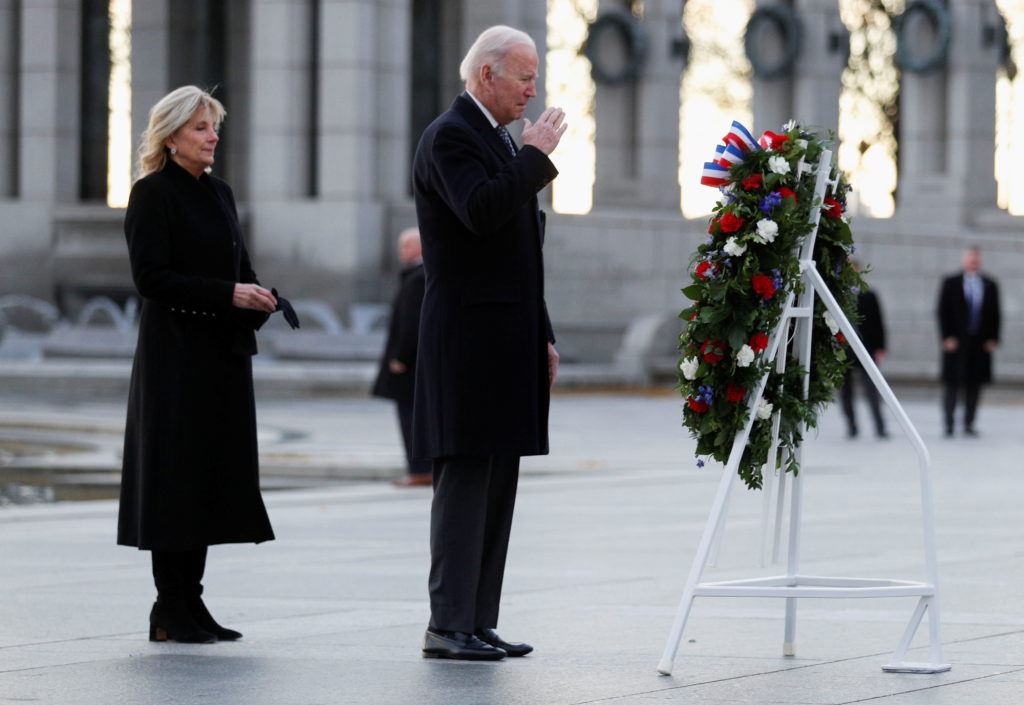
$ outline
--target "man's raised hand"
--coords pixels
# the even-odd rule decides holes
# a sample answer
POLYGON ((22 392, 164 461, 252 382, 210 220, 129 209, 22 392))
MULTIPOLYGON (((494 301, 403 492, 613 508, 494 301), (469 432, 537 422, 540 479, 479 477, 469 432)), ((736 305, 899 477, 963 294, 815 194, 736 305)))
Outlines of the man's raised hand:
POLYGON ((535 123, 524 117, 524 128, 522 134, 523 145, 531 145, 548 155, 556 148, 567 127, 564 111, 556 107, 549 107, 541 115, 535 123))

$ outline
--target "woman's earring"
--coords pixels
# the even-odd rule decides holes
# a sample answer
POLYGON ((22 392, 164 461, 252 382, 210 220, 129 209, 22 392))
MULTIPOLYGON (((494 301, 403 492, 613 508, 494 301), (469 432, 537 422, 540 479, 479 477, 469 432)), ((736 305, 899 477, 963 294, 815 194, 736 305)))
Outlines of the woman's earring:
POLYGON ((172 156, 177 154, 177 149, 173 147, 172 146, 169 151, 172 156))

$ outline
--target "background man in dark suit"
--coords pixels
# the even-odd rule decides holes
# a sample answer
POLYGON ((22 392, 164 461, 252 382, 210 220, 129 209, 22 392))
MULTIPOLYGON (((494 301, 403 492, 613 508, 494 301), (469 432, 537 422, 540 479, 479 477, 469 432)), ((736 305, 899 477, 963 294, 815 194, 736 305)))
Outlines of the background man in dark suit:
MULTIPOLYGON (((847 371, 841 391, 842 408, 847 421, 848 436, 853 439, 858 433, 853 401, 856 377, 863 387, 864 395, 873 418, 877 437, 886 438, 887 433, 877 390, 860 363, 855 357, 853 367, 847 371)), ((860 321, 857 325, 859 336, 866 349, 876 363, 881 363, 886 354, 886 333, 879 299, 875 293, 867 288, 858 293, 857 306, 860 321)))
POLYGON ((407 476, 393 483, 398 486, 431 486, 431 463, 429 459, 414 457, 412 451, 412 428, 414 385, 421 307, 424 294, 425 280, 420 237, 418 228, 408 228, 400 234, 397 245, 399 261, 402 265, 399 288, 393 300, 386 343, 372 395, 395 400, 407 462, 407 476))
POLYGON ((516 147, 504 126, 520 118, 534 95, 539 63, 533 39, 519 30, 498 25, 482 32, 459 67, 467 88, 423 133, 413 163, 414 192, 426 273, 414 407, 414 454, 433 459, 434 494, 431 519, 430 622, 422 643, 425 657, 491 660, 527 654, 533 647, 503 641, 495 631, 521 456, 548 453, 547 423, 550 387, 556 372, 558 358, 544 300, 542 248, 544 220, 535 195, 558 175, 549 157, 566 129, 562 110, 548 107, 534 124, 524 119, 521 148, 516 147))
POLYGON ((962 272, 945 278, 941 286, 937 312, 943 351, 942 368, 942 379, 944 386, 943 410, 946 436, 952 436, 954 427, 954 413, 960 391, 964 393, 964 433, 969 436, 977 435, 974 424, 981 385, 990 382, 992 377, 992 354, 998 346, 1001 322, 998 286, 995 281, 980 273, 981 258, 979 248, 971 248, 964 252, 962 259, 962 272))

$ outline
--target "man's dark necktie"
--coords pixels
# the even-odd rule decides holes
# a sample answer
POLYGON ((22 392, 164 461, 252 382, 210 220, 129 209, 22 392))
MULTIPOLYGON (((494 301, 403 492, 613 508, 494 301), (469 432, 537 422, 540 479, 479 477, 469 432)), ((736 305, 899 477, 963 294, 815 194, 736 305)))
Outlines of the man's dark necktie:
POLYGON ((509 151, 512 156, 515 156, 517 152, 513 141, 508 131, 504 125, 498 125, 496 129, 503 142, 504 142, 509 151))
POLYGON ((969 280, 968 289, 970 293, 968 297, 968 317, 967 328, 969 334, 976 334, 980 331, 981 323, 982 283, 976 275, 969 280))

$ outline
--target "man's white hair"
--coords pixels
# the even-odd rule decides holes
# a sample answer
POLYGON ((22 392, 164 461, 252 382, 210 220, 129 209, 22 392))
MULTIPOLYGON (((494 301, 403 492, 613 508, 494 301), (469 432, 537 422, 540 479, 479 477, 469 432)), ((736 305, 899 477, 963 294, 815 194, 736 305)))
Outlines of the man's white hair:
POLYGON ((460 66, 460 76, 463 81, 468 83, 471 79, 477 76, 482 66, 490 65, 494 73, 501 75, 503 70, 503 62, 510 49, 515 46, 527 46, 536 51, 535 41, 523 31, 504 25, 495 25, 483 31, 478 37, 468 51, 460 66))

